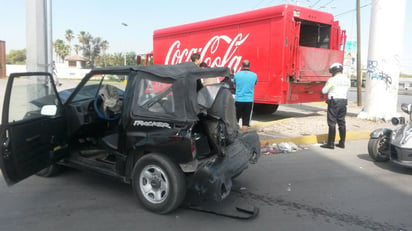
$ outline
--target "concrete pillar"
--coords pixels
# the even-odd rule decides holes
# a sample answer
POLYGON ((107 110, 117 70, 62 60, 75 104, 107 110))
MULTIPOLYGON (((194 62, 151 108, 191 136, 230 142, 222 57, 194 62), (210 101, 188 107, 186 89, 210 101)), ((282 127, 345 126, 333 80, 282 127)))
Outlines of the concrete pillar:
MULTIPOLYGON (((26 0, 26 68, 28 72, 33 72, 40 71, 52 73, 52 48, 51 25, 51 0, 26 0)), ((27 90, 25 102, 29 102, 30 99, 34 99, 51 93, 53 88, 50 86, 51 80, 42 75, 34 78, 32 77, 27 79, 27 90)))
POLYGON ((371 120, 382 119, 389 120, 397 113, 397 103, 400 69, 400 58, 402 46, 403 31, 405 16, 406 0, 372 0, 368 57, 366 86, 365 105, 364 112, 358 116, 371 120))
POLYGON ((26 0, 26 51, 27 59, 26 61, 27 71, 45 71, 52 72, 52 51, 51 8, 51 0, 26 0))
POLYGON ((2 78, 6 77, 6 54, 5 41, 0 40, 0 78, 2 78))

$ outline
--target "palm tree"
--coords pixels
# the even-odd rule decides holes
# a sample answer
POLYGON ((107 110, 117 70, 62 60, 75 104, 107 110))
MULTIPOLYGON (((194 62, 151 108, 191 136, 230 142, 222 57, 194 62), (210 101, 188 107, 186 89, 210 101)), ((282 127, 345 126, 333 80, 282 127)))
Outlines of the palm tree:
POLYGON ((83 48, 82 46, 83 57, 84 57, 88 58, 90 67, 91 66, 93 66, 92 53, 92 42, 93 38, 91 34, 87 32, 83 35, 82 40, 83 38, 83 48))
POLYGON ((106 51, 109 47, 109 42, 107 40, 103 40, 100 45, 102 50, 103 56, 103 66, 106 66, 106 51))
POLYGON ((101 48, 103 52, 104 55, 106 51, 109 47, 109 42, 107 40, 103 40, 100 45, 101 45, 101 48))
POLYGON ((75 54, 78 55, 78 54, 81 49, 80 45, 78 44, 76 44, 72 47, 74 47, 75 54))
MULTIPOLYGON (((81 45, 73 46, 75 47, 76 55, 80 49, 82 52, 82 56, 88 59, 89 61, 88 65, 93 68, 96 64, 96 59, 98 64, 99 63, 99 59, 100 56, 102 52, 104 55, 109 46, 109 42, 107 40, 103 40, 99 37, 97 37, 93 38, 93 37, 90 33, 83 31, 81 31, 77 36, 78 40, 81 45)), ((107 64, 103 63, 104 67, 107 64)), ((101 61, 100 64, 101 66, 101 61)))
POLYGON ((86 35, 89 34, 84 31, 81 31, 78 35, 78 40, 81 45, 82 45, 81 48, 82 49, 84 49, 85 45, 86 35))
POLYGON ((65 31, 65 37, 69 44, 69 55, 71 55, 71 42, 73 38, 74 34, 72 30, 70 29, 69 29, 65 31))
POLYGON ((100 37, 95 37, 97 38, 92 39, 91 43, 92 43, 91 51, 90 54, 91 54, 90 58, 92 62, 93 68, 95 65, 95 58, 100 55, 101 51, 101 43, 102 41, 100 37))
POLYGON ((64 41, 60 39, 57 39, 54 44, 55 53, 56 53, 58 57, 59 57, 63 60, 69 53, 69 46, 65 44, 64 45, 64 41))

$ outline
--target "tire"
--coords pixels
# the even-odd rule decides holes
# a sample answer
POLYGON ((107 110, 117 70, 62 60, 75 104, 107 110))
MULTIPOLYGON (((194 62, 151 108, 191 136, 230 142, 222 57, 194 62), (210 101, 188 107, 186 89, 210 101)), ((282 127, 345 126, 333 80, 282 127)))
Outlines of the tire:
POLYGON ((390 146, 389 141, 387 137, 382 135, 377 138, 370 138, 369 142, 368 143, 368 151, 369 155, 374 161, 379 162, 385 162, 389 160, 389 154, 388 156, 390 146))
POLYGON ((256 103, 255 105, 254 103, 254 111, 258 114, 271 114, 276 112, 279 106, 278 104, 260 104, 256 103))
POLYGON ((186 186, 185 177, 178 165, 169 158, 160 154, 152 153, 144 156, 136 162, 132 175, 132 186, 135 194, 144 207, 153 212, 164 214, 171 212, 181 205, 186 193, 186 186))
POLYGON ((41 170, 35 174, 38 176, 45 177, 51 177, 57 175, 62 170, 62 166, 54 164, 53 164, 48 167, 44 168, 46 169, 41 170))

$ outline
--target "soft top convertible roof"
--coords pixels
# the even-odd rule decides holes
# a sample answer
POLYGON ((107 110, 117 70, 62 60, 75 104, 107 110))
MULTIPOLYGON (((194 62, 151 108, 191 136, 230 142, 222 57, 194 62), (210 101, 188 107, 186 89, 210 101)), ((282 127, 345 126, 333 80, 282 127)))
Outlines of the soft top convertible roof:
POLYGON ((137 66, 133 67, 134 70, 139 71, 148 72, 159 77, 171 78, 175 79, 184 78, 190 76, 193 78, 197 79, 210 77, 225 76, 229 74, 229 70, 227 67, 205 68, 200 68, 192 62, 186 62, 181 64, 171 65, 161 65, 141 66, 137 66))
MULTIPOLYGON (((86 75, 75 89, 70 95, 65 103, 70 103, 79 90, 83 87, 90 78, 96 75, 127 75, 127 82, 126 91, 128 92, 124 102, 127 108, 125 110, 129 112, 133 109, 135 113, 131 113, 131 118, 143 117, 148 118, 157 118, 172 121, 194 121, 198 120, 197 114, 200 110, 197 100, 197 92, 198 80, 204 78, 223 77, 229 75, 229 68, 225 67, 205 68, 200 68, 192 62, 186 62, 181 64, 171 65, 131 66, 126 66, 97 68, 93 69, 86 75), (177 104, 174 114, 163 114, 150 112, 134 107, 133 102, 136 102, 138 96, 135 94, 142 79, 150 79, 156 81, 168 83, 173 83, 173 94, 174 100, 177 104)), ((122 119, 127 120, 127 112, 122 119)))
POLYGON ((96 68, 90 71, 88 75, 101 74, 110 74, 129 73, 130 71, 145 72, 149 74, 154 75, 158 77, 165 78, 177 79, 184 78, 190 76, 196 79, 212 77, 225 76, 229 75, 229 69, 226 67, 204 68, 200 68, 192 62, 185 62, 180 64, 172 65, 161 65, 139 66, 126 66, 114 67, 96 68))
POLYGON ((229 75, 229 68, 225 67, 209 68, 200 68, 190 61, 176 65, 163 65, 139 66, 129 67, 128 83, 126 89, 128 97, 125 99, 126 107, 129 107, 131 112, 130 117, 133 119, 146 118, 150 118, 171 121, 197 121, 198 119, 197 115, 201 111, 197 100, 199 79, 204 78, 223 77, 229 75), (147 108, 141 107, 137 104, 140 96, 137 92, 141 92, 141 87, 145 80, 146 79, 159 82, 172 83, 170 91, 175 103, 173 112, 169 113, 162 113, 149 111, 147 108), (127 98, 130 97, 131 101, 127 98))

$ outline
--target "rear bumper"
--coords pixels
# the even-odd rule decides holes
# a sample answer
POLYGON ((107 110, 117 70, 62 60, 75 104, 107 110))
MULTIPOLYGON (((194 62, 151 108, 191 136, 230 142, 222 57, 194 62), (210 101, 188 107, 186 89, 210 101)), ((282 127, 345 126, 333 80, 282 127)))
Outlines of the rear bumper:
POLYGON ((194 174, 189 187, 212 199, 219 201, 227 197, 230 193, 232 186, 232 178, 239 175, 248 167, 250 163, 256 163, 260 156, 260 145, 259 138, 256 132, 249 132, 240 135, 233 143, 224 149, 225 154, 222 158, 216 156, 201 163, 199 168, 194 174))

